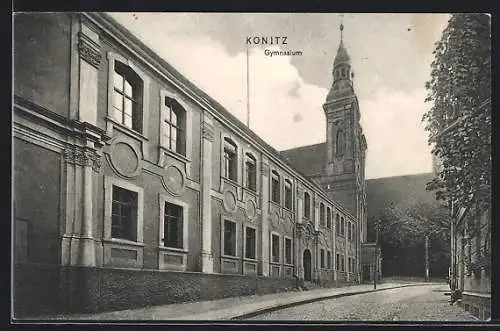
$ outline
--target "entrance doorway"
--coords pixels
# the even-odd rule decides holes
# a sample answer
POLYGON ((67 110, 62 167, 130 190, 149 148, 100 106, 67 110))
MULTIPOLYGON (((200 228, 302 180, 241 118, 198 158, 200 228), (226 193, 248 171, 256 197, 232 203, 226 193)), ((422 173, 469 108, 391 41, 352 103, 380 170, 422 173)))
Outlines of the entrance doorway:
POLYGON ((311 281, 311 253, 309 249, 306 249, 303 254, 303 258, 304 276, 304 280, 307 281, 311 281))

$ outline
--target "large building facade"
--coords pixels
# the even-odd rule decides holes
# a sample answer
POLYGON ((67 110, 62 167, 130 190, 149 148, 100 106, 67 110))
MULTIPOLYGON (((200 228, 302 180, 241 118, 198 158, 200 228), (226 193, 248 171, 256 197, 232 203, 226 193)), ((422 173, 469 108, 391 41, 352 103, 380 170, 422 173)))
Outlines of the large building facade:
POLYGON ((361 243, 366 239, 366 202, 364 190, 364 152, 366 144, 359 125, 359 110, 350 79, 350 64, 342 42, 334 66, 334 83, 324 107, 328 130, 322 176, 304 174, 285 156, 267 144, 215 101, 194 85, 105 13, 56 13, 50 14, 17 14, 14 19, 13 192, 15 310, 21 314, 37 314, 46 297, 56 296, 61 303, 45 310, 99 310, 148 304, 281 290, 300 280, 330 285, 360 282, 361 243), (30 309, 23 306, 37 303, 39 308, 30 309), (118 304, 116 296, 129 296, 118 304), (47 286, 39 287, 40 279, 45 279, 47 286))

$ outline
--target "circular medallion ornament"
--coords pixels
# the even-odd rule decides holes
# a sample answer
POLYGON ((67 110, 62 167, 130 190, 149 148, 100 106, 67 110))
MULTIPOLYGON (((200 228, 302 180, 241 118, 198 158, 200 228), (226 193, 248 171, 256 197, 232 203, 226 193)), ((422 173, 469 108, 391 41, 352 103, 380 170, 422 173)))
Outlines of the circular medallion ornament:
POLYGON ((164 181, 165 179, 165 184, 167 188, 171 193, 175 194, 179 194, 182 190, 184 187, 184 180, 182 172, 176 167, 171 165, 165 169, 164 181))
POLYGON ((110 154, 111 158, 111 162, 114 169, 120 174, 127 177, 133 177, 137 175, 140 169, 140 158, 137 151, 133 147, 127 143, 121 141, 114 144, 110 154))
POLYGON ((254 202, 252 200, 248 200, 246 203, 245 210, 246 214, 249 219, 253 219, 256 213, 256 210, 254 202))
POLYGON ((223 204, 224 204, 225 209, 229 212, 234 212, 236 209, 236 198, 232 191, 226 191, 224 194, 223 204))

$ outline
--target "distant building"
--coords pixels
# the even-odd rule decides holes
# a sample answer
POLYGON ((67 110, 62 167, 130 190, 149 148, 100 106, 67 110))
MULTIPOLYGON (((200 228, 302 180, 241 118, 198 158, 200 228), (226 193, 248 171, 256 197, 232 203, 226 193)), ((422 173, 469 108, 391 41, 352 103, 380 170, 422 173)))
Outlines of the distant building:
POLYGON ((366 142, 360 126, 358 103, 352 87, 349 57, 341 41, 333 70, 334 82, 324 107, 327 129, 321 165, 314 163, 321 170, 314 174, 297 164, 292 151, 278 152, 106 14, 90 13, 23 14, 14 15, 14 34, 13 176, 14 182, 14 311, 18 316, 48 313, 97 311, 285 290, 308 281, 329 285, 360 283, 361 244, 366 241, 366 186, 364 176, 366 142))

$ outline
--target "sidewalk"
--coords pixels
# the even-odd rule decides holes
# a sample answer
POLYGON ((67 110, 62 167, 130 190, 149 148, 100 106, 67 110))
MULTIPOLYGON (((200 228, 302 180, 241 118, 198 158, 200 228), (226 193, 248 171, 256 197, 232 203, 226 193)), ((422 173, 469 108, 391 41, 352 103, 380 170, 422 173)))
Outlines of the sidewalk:
POLYGON ((357 285, 334 288, 321 288, 308 291, 297 291, 239 297, 232 297, 218 300, 173 304, 135 309, 80 315, 63 315, 40 318, 44 320, 87 320, 108 321, 131 320, 226 320, 247 318, 265 312, 288 307, 301 303, 306 303, 329 298, 365 293, 401 287, 420 285, 431 285, 431 283, 383 283, 378 285, 375 291, 372 284, 357 285))

